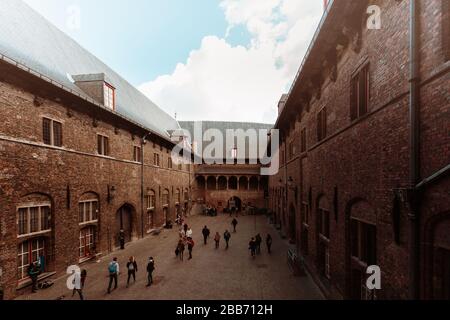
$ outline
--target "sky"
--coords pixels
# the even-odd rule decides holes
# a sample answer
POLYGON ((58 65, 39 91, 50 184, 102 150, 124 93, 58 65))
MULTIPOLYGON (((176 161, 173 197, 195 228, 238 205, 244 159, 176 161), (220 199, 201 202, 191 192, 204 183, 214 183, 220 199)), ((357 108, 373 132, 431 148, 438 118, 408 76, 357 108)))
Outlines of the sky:
POLYGON ((275 123, 277 116, 278 102, 282 94, 288 92, 322 15, 323 0, 127 0, 23 0, 140 90, 165 111, 179 120, 207 120, 275 123))

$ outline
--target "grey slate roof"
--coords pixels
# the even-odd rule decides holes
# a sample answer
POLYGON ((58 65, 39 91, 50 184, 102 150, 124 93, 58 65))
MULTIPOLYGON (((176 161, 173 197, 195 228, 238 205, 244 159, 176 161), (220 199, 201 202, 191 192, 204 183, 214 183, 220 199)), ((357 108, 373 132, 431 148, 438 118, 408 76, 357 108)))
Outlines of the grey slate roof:
POLYGON ((178 122, 158 107, 137 89, 93 55, 83 48, 77 43, 20 0, 0 0, 0 53, 45 76, 72 90, 85 96, 86 94, 72 82, 69 75, 85 75, 103 74, 116 89, 116 112, 165 137, 169 138, 167 131, 179 129, 178 122))
MULTIPOLYGON (((253 123, 243 122, 231 122, 209 121, 199 121, 198 123, 202 125, 203 143, 203 150, 213 142, 207 140, 210 136, 206 134, 208 130, 215 129, 221 132, 224 139, 224 148, 223 153, 224 157, 230 157, 231 150, 227 150, 227 146, 225 141, 227 136, 226 133, 227 130, 233 130, 237 133, 242 133, 236 137, 240 138, 245 138, 245 148, 246 146, 245 155, 247 160, 251 157, 249 153, 250 147, 255 147, 248 144, 250 143, 249 139, 245 137, 245 133, 250 129, 254 129, 259 133, 259 129, 268 130, 273 129, 274 125, 272 124, 253 123), (243 131, 235 131, 240 129, 243 131), (243 137, 242 132, 244 135, 243 137)), ((191 141, 195 141, 194 132, 194 121, 179 121, 181 128, 189 132, 191 137, 191 141)), ((235 146, 238 146, 235 140, 235 146)), ((257 133, 257 138, 259 136, 257 133)))

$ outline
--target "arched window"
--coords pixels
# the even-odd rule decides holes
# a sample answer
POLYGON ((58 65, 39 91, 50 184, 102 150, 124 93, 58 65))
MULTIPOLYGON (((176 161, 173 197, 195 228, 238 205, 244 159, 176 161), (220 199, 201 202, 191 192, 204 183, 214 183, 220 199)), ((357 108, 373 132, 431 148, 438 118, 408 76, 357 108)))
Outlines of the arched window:
POLYGON ((229 178, 228 184, 228 188, 231 190, 237 190, 238 188, 238 181, 237 177, 232 176, 232 177, 229 178))
POLYGON ((197 188, 200 190, 205 190, 205 184, 206 186, 205 179, 203 176, 199 176, 197 177, 196 178, 197 188))
POLYGON ((207 183, 207 190, 217 190, 217 184, 216 177, 211 177, 213 176, 209 177, 208 176, 207 183))
POLYGON ((248 190, 248 178, 244 176, 242 177, 240 177, 239 182, 239 189, 242 190, 248 190))
POLYGON ((178 205, 181 201, 181 195, 180 188, 179 190, 177 187, 175 196, 176 202, 178 205))
POLYGON ((226 177, 222 176, 220 178, 219 176, 218 183, 218 190, 226 190, 227 188, 227 181, 226 177))
POLYGON ((258 189, 258 186, 259 182, 257 177, 251 177, 250 180, 250 190, 255 191, 259 190, 258 189))
POLYGON ((163 191, 162 198, 162 205, 165 206, 169 206, 169 191, 170 190, 166 189, 163 191))
POLYGON ((79 224, 97 223, 99 218, 99 203, 98 196, 93 193, 86 193, 80 198, 79 203, 79 224))
POLYGON ((154 210, 156 206, 156 195, 155 191, 150 189, 147 193, 147 209, 150 210, 154 210))

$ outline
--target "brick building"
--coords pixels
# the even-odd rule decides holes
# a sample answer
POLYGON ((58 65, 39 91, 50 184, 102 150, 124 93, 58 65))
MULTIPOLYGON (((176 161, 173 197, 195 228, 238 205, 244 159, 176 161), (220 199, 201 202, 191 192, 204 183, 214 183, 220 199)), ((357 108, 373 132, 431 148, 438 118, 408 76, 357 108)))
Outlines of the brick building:
MULTIPOLYGON (((80 264, 118 249, 118 232, 124 231, 127 242, 145 237, 170 221, 174 222, 177 214, 199 212, 204 201, 204 191, 195 179, 194 170, 199 170, 201 176, 205 166, 194 166, 190 156, 188 162, 179 162, 182 156, 172 156, 172 148, 181 142, 186 149, 191 149, 191 143, 178 122, 154 104, 119 75, 48 22, 21 1, 7 0, 0 2, 0 115, 1 123, 0 134, 0 299, 9 299, 18 295, 31 284, 27 271, 29 264, 38 261, 42 262, 41 280, 64 274, 68 266, 80 264)), ((229 185, 233 195, 256 205, 262 205, 263 193, 257 165, 244 164, 235 170, 229 185), (231 181, 235 175, 239 177, 239 193, 231 181), (244 176, 249 178, 244 184, 244 176)), ((216 197, 217 201, 226 202, 227 198, 216 197)), ((240 124, 250 129, 251 124, 240 124)), ((226 176, 232 174, 229 167, 226 176)))
POLYGON ((186 131, 185 135, 190 137, 194 146, 198 146, 200 141, 204 152, 202 162, 194 167, 195 180, 193 194, 196 203, 203 203, 215 207, 220 212, 230 208, 233 203, 238 210, 249 208, 266 208, 268 203, 266 202, 268 187, 268 177, 261 175, 261 166, 259 154, 260 133, 266 138, 269 131, 274 127, 268 124, 231 122, 203 121, 205 122, 180 122, 180 126, 186 131), (223 139, 222 154, 209 156, 206 154, 209 147, 213 147, 215 142, 211 135, 216 133, 223 139), (196 129, 201 133, 201 137, 195 137, 196 129), (232 141, 227 141, 227 136, 231 137, 232 141))
POLYGON ((448 175, 450 162, 450 54, 449 0, 405 1, 359 1, 329 0, 324 15, 289 93, 280 100, 279 115, 276 126, 281 132, 282 140, 280 173, 269 180, 270 207, 275 213, 276 220, 295 243, 308 268, 328 297, 360 299, 403 299, 407 298, 450 299, 450 179, 448 175), (374 293, 366 288, 366 270, 369 265, 379 265, 382 273, 382 290, 374 293), (368 28, 374 20, 380 12, 381 29, 368 28))

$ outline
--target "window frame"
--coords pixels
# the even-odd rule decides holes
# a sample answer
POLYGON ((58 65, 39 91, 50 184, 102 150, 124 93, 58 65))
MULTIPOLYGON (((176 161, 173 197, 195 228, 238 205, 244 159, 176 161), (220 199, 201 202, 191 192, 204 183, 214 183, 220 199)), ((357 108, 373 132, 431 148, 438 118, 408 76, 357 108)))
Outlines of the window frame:
POLYGON ((133 161, 137 163, 142 163, 142 148, 139 146, 133 146, 133 161))
POLYGON ((23 281, 29 278, 28 272, 28 268, 31 263, 39 261, 37 260, 33 261, 33 253, 37 251, 38 260, 41 252, 46 257, 46 243, 45 238, 39 237, 35 237, 26 240, 18 244, 17 249, 17 254, 16 256, 18 260, 17 269, 18 273, 17 276, 19 281, 23 281), (24 265, 24 257, 26 254, 28 258, 27 261, 24 265), (37 248, 33 249, 33 244, 37 243, 36 247, 37 248), (25 244, 27 244, 26 249, 28 251, 24 251, 25 244))
POLYGON ((17 207, 16 220, 17 238, 21 238, 32 237, 44 234, 52 231, 52 222, 51 224, 52 216, 52 210, 51 203, 42 202, 44 203, 35 204, 23 205, 17 207), (31 218, 31 209, 38 209, 38 213, 37 222, 37 231, 31 232, 32 228, 31 223, 32 219, 31 218), (24 221, 20 219, 21 210, 26 210, 26 229, 25 233, 21 233, 20 228, 20 221, 24 221), (42 208, 48 208, 48 214, 47 218, 48 228, 44 229, 42 228, 43 224, 43 219, 42 208))
POLYGON ((350 83, 350 120, 353 122, 358 120, 365 116, 369 113, 370 105, 370 63, 366 62, 352 75, 350 83), (362 98, 361 93, 363 92, 361 88, 362 83, 364 86, 364 106, 362 103, 362 98))
POLYGON ((47 145, 60 148, 63 146, 63 126, 61 121, 58 121, 48 117, 42 117, 42 135, 43 139, 42 140, 45 145, 47 145), (48 122, 48 134, 46 131, 46 122, 48 122), (59 134, 57 134, 56 130, 59 126, 59 134))
POLYGON ((104 106, 114 111, 115 111, 116 95, 115 90, 116 90, 113 86, 106 82, 104 82, 103 91, 104 97, 103 95, 104 101, 104 106))
POLYGON ((101 156, 109 157, 110 155, 110 148, 109 137, 105 135, 101 134, 97 134, 97 154, 101 156))
POLYGON ((78 202, 79 215, 79 225, 81 226, 89 224, 98 223, 100 210, 99 209, 99 200, 97 199, 92 199, 88 200, 83 200, 78 202), (89 204, 89 219, 86 219, 87 214, 86 207, 87 204, 89 204), (83 219, 80 219, 81 218, 80 205, 83 205, 83 219), (95 203, 97 204, 96 208, 96 212, 94 212, 94 209, 93 204, 95 203))

